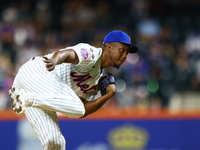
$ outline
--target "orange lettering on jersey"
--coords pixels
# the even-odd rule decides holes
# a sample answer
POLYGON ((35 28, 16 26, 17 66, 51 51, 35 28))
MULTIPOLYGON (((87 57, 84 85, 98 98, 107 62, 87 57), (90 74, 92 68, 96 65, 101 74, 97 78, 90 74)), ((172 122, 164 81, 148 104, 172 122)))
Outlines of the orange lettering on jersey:
POLYGON ((87 80, 92 78, 89 73, 81 75, 77 75, 77 73, 75 72, 71 72, 70 75, 71 76, 73 81, 78 83, 76 85, 81 88, 79 89, 84 92, 82 93, 89 93, 97 89, 97 85, 94 85, 90 87, 90 85, 88 84, 81 84, 87 80))

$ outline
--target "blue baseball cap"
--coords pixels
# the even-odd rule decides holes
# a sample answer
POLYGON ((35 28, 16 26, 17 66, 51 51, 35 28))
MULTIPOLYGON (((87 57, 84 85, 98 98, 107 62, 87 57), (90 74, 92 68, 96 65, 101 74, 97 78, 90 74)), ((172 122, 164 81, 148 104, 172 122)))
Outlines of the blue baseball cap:
POLYGON ((119 31, 115 30, 117 31, 112 31, 105 36, 103 43, 103 45, 107 43, 115 42, 119 42, 127 45, 127 47, 128 45, 130 49, 130 53, 136 53, 138 51, 138 47, 136 45, 132 44, 131 43, 131 39, 129 35, 122 31, 119 31))

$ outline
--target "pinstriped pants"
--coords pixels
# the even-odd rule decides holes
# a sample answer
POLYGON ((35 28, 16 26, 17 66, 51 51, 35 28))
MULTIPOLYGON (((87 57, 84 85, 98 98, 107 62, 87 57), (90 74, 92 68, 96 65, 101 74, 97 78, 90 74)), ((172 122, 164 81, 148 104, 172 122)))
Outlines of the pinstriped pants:
POLYGON ((74 92, 68 85, 61 82, 53 73, 46 71, 41 57, 37 57, 33 60, 30 60, 21 67, 15 78, 13 85, 28 91, 30 100, 33 106, 29 107, 26 107, 26 111, 25 114, 31 125, 32 126, 41 142, 43 150, 66 150, 66 142, 60 130, 60 129, 56 112, 59 112, 71 118, 78 118, 82 116, 85 112, 83 104, 78 97, 74 92))

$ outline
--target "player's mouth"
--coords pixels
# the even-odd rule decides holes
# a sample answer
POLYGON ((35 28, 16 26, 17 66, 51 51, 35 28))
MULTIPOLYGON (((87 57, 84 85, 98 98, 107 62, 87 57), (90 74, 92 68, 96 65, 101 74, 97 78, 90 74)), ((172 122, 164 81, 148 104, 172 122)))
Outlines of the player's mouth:
POLYGON ((124 63, 125 59, 119 59, 120 64, 124 63))

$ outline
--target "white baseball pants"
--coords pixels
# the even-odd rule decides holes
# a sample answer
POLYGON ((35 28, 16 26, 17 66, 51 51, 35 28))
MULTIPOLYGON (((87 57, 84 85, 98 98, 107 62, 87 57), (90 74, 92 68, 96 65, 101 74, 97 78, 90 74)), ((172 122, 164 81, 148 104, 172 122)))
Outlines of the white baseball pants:
POLYGON ((59 112, 71 118, 78 118, 84 115, 85 111, 84 106, 80 99, 70 87, 66 84, 60 81, 57 76, 50 72, 46 71, 44 64, 41 57, 37 57, 33 60, 31 60, 26 63, 20 68, 18 73, 15 78, 13 85, 26 90, 30 93, 30 99, 32 106, 26 108, 25 114, 31 125, 32 126, 41 142, 43 150, 66 150, 66 143, 64 138, 60 130, 60 129, 56 112, 59 112))

